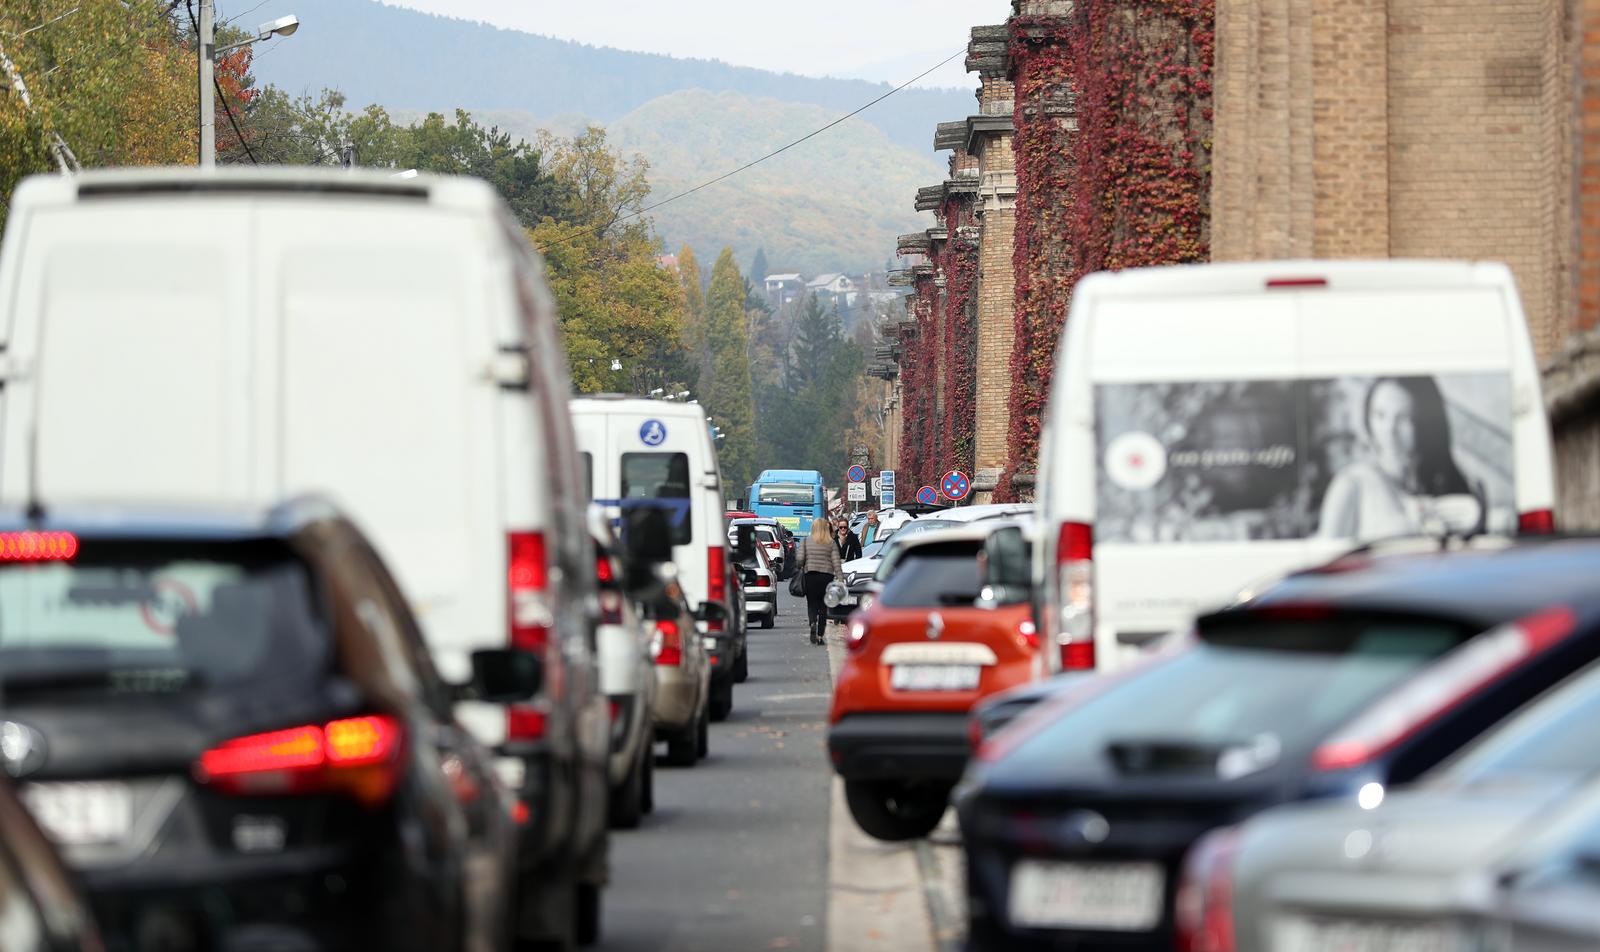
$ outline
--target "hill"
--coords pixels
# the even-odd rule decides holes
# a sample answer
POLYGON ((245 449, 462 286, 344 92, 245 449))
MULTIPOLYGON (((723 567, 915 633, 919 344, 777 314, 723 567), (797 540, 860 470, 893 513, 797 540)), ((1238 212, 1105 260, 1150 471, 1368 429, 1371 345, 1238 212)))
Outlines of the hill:
MULTIPOLYGON (((391 108, 433 110, 516 110, 543 118, 578 112, 607 124, 663 95, 686 89, 731 92, 823 107, 835 118, 889 90, 888 84, 846 79, 813 78, 734 66, 717 61, 685 59, 592 46, 382 4, 371 0, 268 0, 241 18, 244 26, 292 12, 301 17, 301 31, 264 49, 254 68, 258 79, 296 93, 330 88, 342 90, 351 104, 377 103, 391 108)), ((908 89, 863 113, 862 118, 902 145, 928 154, 934 124, 966 115, 975 107, 970 89, 908 89)))

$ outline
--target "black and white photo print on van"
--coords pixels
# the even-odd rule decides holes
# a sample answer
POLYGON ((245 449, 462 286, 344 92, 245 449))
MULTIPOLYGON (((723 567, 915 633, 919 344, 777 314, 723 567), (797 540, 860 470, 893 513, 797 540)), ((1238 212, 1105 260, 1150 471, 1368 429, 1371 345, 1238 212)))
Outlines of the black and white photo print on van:
POLYGON ((1218 542, 1322 537, 1361 541, 1421 533, 1509 532, 1515 528, 1509 379, 1502 373, 1419 376, 1104 384, 1096 386, 1098 465, 1096 536, 1100 542, 1218 542))

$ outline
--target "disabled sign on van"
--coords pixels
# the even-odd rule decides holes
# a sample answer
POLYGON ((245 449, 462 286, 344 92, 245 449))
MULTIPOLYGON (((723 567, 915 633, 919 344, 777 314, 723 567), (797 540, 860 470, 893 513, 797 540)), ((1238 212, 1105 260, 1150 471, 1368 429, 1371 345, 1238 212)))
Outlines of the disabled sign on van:
POLYGON ((1117 542, 1218 542, 1320 537, 1362 541, 1420 533, 1509 532, 1515 528, 1509 379, 1503 372, 1452 375, 1102 384, 1096 387, 1098 540, 1117 542))
POLYGON ((659 446, 667 439, 667 431, 665 426, 660 420, 651 418, 641 424, 639 435, 641 442, 648 446, 659 446))

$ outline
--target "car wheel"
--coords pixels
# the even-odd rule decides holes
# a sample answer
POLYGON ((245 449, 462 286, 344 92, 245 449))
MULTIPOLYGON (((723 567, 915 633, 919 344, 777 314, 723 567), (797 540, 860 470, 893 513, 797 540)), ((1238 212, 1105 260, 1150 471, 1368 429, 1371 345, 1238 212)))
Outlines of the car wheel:
POLYGON ((708 719, 720 722, 726 719, 732 711, 733 705, 733 687, 731 683, 723 687, 716 689, 713 695, 709 706, 708 719))
POLYGON ((639 758, 627 775, 620 787, 611 792, 608 807, 609 822, 613 828, 626 829, 634 829, 639 826, 644 812, 643 802, 644 794, 646 764, 649 760, 648 751, 646 756, 639 758))
POLYGON ((937 782, 872 781, 845 781, 845 792, 850 812, 860 828, 875 839, 896 842, 924 837, 938 826, 948 804, 950 785, 937 782))
POLYGON ((602 887, 597 884, 579 883, 576 890, 575 931, 576 943, 581 946, 592 946, 598 942, 601 934, 602 887))
MULTIPOLYGON (((709 733, 710 713, 709 706, 703 714, 698 726, 697 739, 697 752, 699 758, 705 758, 709 752, 709 733)), ((731 687, 728 705, 731 710, 731 687)))
MULTIPOLYGON (((748 680, 748 647, 740 653, 736 662, 734 676, 736 682, 743 683, 748 680)), ((768 625, 765 621, 763 624, 768 625)))
POLYGON ((524 894, 525 908, 518 911, 519 919, 527 924, 530 912, 539 934, 532 936, 518 934, 515 945, 517 952, 570 952, 574 948, 576 936, 577 890, 571 883, 563 884, 548 884, 524 894))
POLYGON ((763 616, 760 623, 760 627, 763 629, 769 629, 773 628, 775 623, 774 618, 776 613, 775 610, 763 616))
POLYGON ((671 766, 688 767, 695 765, 699 755, 699 736, 700 718, 696 719, 681 731, 670 738, 667 744, 668 748, 667 761, 671 766))
POLYGON ((648 745, 643 758, 643 775, 641 804, 644 814, 653 813, 655 805, 653 781, 654 747, 653 743, 648 745))

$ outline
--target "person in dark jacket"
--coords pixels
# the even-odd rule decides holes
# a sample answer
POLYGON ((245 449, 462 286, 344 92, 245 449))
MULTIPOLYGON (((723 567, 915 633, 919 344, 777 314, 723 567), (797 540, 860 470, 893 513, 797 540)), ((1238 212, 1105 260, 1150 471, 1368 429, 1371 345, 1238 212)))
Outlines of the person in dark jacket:
POLYGON ((818 518, 813 521, 810 533, 801 542, 797 557, 797 567, 803 574, 803 588, 806 598, 811 644, 824 644, 827 624, 827 611, 823 598, 828 584, 836 579, 843 580, 840 555, 826 519, 818 518))
POLYGON ((847 520, 840 519, 835 521, 835 537, 842 562, 848 562, 862 557, 862 546, 860 541, 854 533, 850 531, 847 520))

